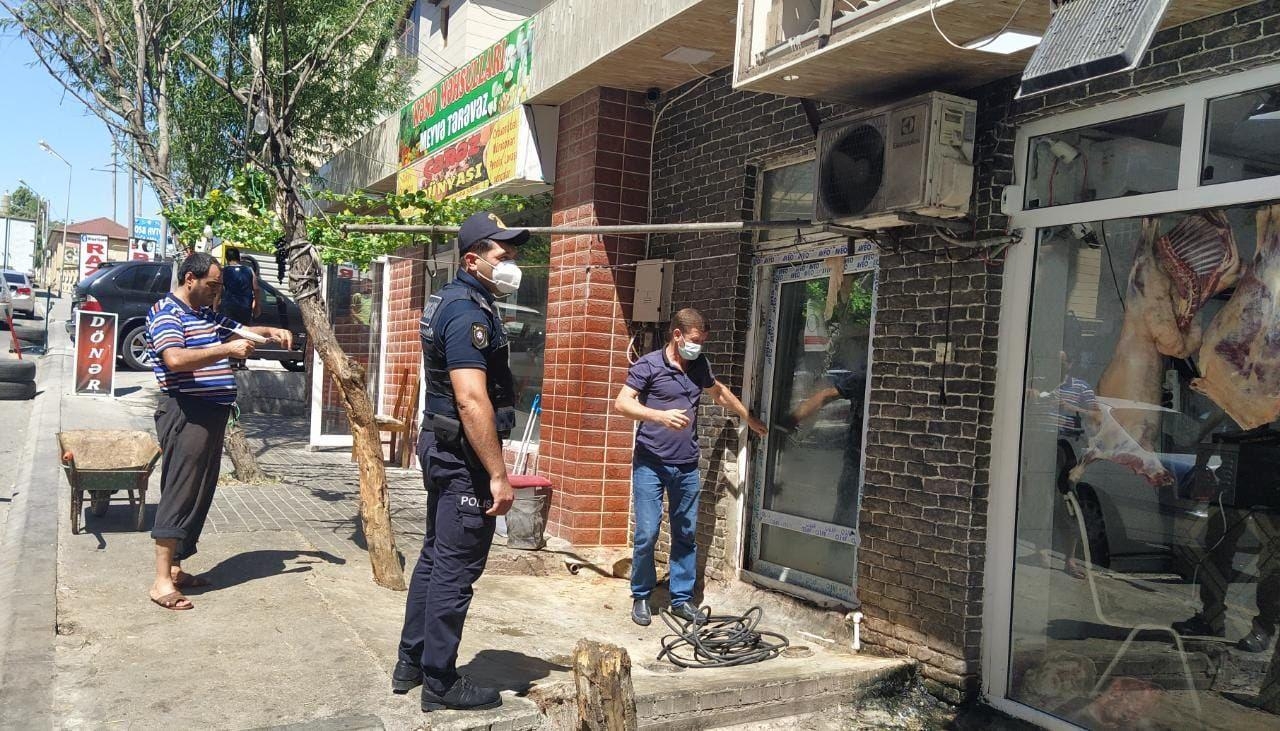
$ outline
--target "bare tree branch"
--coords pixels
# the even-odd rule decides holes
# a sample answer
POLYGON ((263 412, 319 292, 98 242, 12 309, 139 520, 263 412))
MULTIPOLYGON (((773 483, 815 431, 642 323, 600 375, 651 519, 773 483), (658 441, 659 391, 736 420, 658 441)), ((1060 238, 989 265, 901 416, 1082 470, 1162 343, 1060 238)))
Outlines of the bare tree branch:
POLYGON ((340 43, 352 34, 361 24, 368 11, 374 4, 375 0, 364 0, 352 21, 341 31, 333 37, 323 51, 317 54, 315 50, 309 51, 299 63, 301 67, 298 78, 281 111, 281 117, 288 118, 295 106, 301 93, 307 86, 312 75, 325 64, 329 62, 334 51, 340 43))
POLYGON ((211 69, 198 57, 184 49, 181 53, 189 62, 242 105, 248 105, 250 100, 243 91, 235 88, 228 80, 223 78, 211 69))

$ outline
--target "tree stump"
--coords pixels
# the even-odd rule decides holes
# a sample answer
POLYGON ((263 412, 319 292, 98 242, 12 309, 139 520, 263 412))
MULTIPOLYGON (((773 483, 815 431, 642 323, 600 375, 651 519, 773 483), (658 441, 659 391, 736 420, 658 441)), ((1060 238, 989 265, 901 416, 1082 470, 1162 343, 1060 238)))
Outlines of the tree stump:
POLYGON ((578 728, 583 731, 634 731, 638 724, 629 655, 623 647, 584 639, 579 641, 575 649, 573 662, 575 683, 577 692, 578 728))
POLYGON ((235 479, 241 482, 250 483, 263 481, 268 475, 261 469, 239 423, 228 424, 224 439, 224 450, 231 460, 233 464, 235 479))

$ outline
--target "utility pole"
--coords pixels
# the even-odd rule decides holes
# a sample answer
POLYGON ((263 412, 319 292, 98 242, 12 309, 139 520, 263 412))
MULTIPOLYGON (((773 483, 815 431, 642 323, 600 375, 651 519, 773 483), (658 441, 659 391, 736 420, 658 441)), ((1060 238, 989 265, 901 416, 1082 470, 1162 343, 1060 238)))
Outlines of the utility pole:
POLYGON ((129 155, 126 162, 129 170, 128 207, 128 217, 125 226, 129 233, 129 239, 132 235, 133 223, 135 219, 134 194, 134 190, 136 181, 136 173, 134 169, 134 144, 131 139, 129 155))
POLYGON ((117 188, 118 182, 118 174, 119 170, 118 165, 118 142, 113 141, 113 148, 112 153, 113 157, 112 168, 112 185, 113 211, 112 220, 119 223, 118 218, 119 213, 117 188))

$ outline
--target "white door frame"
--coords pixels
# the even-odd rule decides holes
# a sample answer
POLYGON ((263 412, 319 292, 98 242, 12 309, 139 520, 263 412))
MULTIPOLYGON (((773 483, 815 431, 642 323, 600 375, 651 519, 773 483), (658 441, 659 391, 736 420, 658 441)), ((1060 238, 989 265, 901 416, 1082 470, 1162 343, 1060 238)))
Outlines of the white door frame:
POLYGON ((1272 65, 1160 92, 1049 117, 1019 127, 1015 142, 1014 177, 1017 186, 1025 186, 1029 138, 1093 125, 1181 105, 1185 108, 1177 189, 1170 191, 1012 212, 1010 227, 1023 230, 1023 241, 1008 250, 1002 286, 997 359, 996 396, 991 445, 1014 445, 1015 449, 992 449, 983 610, 982 685, 985 701, 1005 713, 1051 729, 1075 729, 1076 725, 1007 698, 1008 683, 1022 411, 1035 263, 1037 229, 1079 222, 1115 219, 1242 204, 1280 198, 1280 176, 1203 186, 1198 181, 1208 99, 1280 84, 1280 65, 1272 65))

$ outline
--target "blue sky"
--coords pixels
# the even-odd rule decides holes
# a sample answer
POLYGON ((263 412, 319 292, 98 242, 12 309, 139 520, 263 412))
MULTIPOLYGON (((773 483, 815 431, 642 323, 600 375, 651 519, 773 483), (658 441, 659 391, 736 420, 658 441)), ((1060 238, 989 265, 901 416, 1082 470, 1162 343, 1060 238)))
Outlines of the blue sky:
MULTIPOLYGON (((8 111, 0 116, 0 189, 11 192, 19 187, 18 179, 25 179, 41 196, 51 199, 51 218, 64 218, 67 202, 68 166, 37 147, 38 140, 43 139, 72 164, 70 212, 73 222, 102 216, 112 218, 112 174, 90 168, 110 169, 112 157, 111 139, 103 122, 91 115, 77 99, 64 91, 42 66, 30 66, 35 59, 29 45, 11 31, 0 34, 0 78, 4 79, 4 97, 8 111)), ((127 216, 128 173, 118 176, 118 219, 122 224, 127 216)), ((160 205, 149 187, 145 187, 140 215, 156 215, 160 205)))

